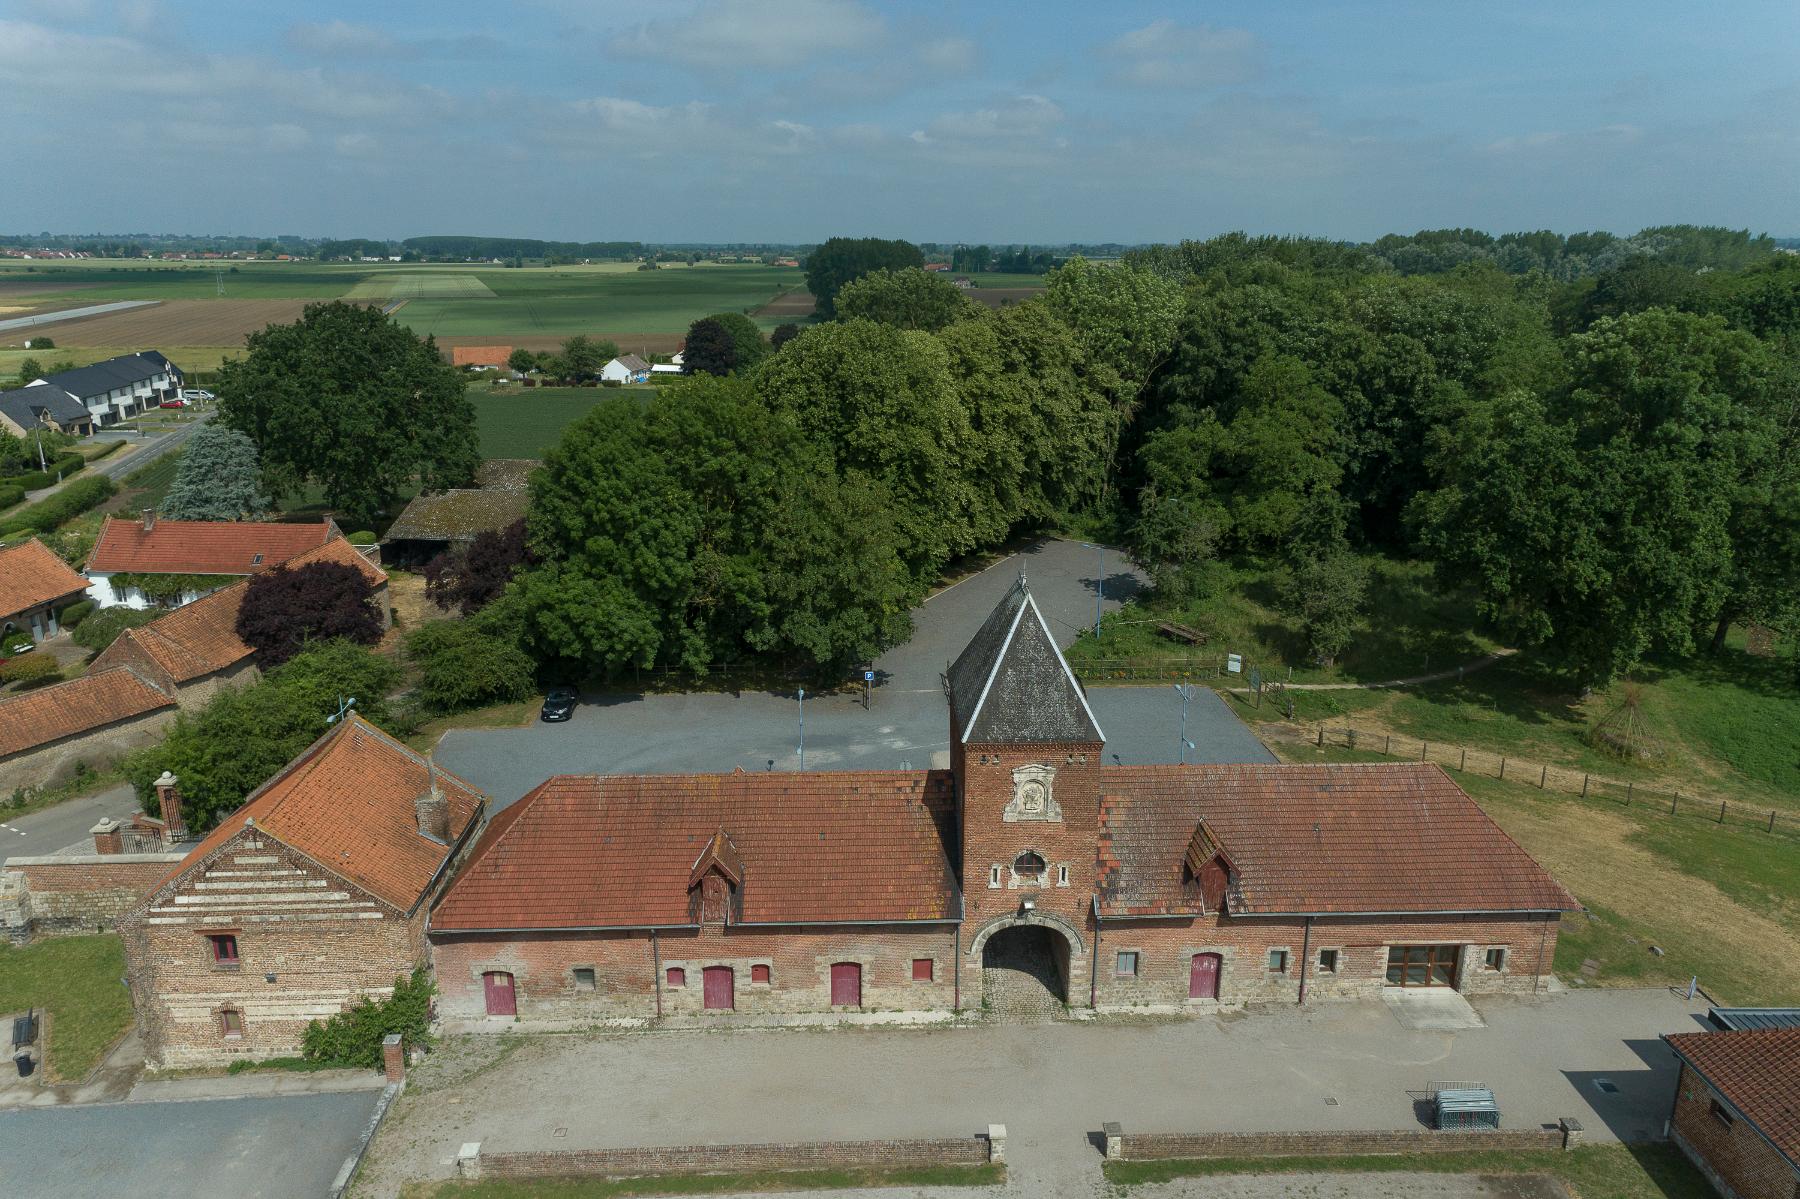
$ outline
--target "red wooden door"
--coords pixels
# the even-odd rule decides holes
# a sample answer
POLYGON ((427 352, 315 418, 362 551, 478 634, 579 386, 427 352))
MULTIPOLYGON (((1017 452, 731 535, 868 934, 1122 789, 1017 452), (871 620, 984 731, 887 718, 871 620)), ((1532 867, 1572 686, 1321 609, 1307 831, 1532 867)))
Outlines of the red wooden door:
POLYGON ((703 968, 703 981, 704 1008, 710 1010, 734 1010, 734 974, 730 967, 714 966, 703 968))
POLYGON ((1193 999, 1218 999, 1221 962, 1221 955, 1214 953, 1202 953, 1193 956, 1191 965, 1189 997, 1193 999))
POLYGON ((506 972, 488 972, 483 975, 486 1009, 487 1015, 516 1016, 516 998, 513 975, 506 972))
POLYGON ((861 1006, 861 966, 856 963, 838 963, 831 966, 830 985, 832 1006, 861 1006))

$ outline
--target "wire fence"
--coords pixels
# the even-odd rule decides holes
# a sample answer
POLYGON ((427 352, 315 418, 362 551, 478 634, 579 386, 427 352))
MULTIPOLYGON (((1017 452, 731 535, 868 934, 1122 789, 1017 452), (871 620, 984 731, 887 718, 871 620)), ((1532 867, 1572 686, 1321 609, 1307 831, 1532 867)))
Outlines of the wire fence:
POLYGON ((1447 742, 1433 742, 1396 734, 1323 724, 1313 725, 1286 724, 1277 727, 1290 739, 1310 741, 1318 746, 1367 751, 1398 759, 1435 762, 1455 771, 1521 783, 1546 791, 1605 801, 1675 819, 1685 818, 1757 830, 1776 836, 1800 839, 1800 813, 1715 798, 1696 791, 1665 788, 1609 778, 1594 773, 1447 742))

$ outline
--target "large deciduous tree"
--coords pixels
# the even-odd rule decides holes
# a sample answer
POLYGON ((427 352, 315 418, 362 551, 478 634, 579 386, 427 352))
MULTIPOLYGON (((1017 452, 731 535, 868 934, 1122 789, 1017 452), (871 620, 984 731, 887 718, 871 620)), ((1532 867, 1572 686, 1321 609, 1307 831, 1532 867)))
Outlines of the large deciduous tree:
POLYGON ((730 335, 736 352, 735 370, 747 370, 752 368, 770 353, 770 346, 753 320, 740 312, 723 312, 713 314, 706 319, 716 322, 730 335))
POLYGON ((442 360, 431 338, 421 339, 373 307, 336 302, 309 305, 298 323, 272 326, 249 337, 245 356, 225 363, 217 387, 220 413, 224 423, 249 435, 260 451, 265 482, 277 496, 294 496, 310 481, 322 487, 326 503, 358 524, 370 524, 415 482, 429 490, 466 484, 478 462, 474 416, 461 373, 442 360))
POLYGON ((722 376, 731 374, 739 365, 737 344, 730 331, 714 318, 703 318, 690 325, 685 341, 682 369, 684 374, 722 376))
POLYGON ((923 254, 917 246, 903 240, 834 237, 829 239, 808 255, 804 263, 806 282, 817 303, 817 312, 821 317, 830 318, 836 315, 835 302, 840 289, 849 282, 873 271, 884 269, 893 270, 924 266, 923 254))
POLYGON ((240 638, 256 650, 264 669, 284 663, 310 642, 342 638, 365 645, 379 641, 383 630, 380 612, 373 598, 373 585, 355 566, 337 562, 316 562, 293 568, 279 567, 251 577, 240 608, 236 629, 240 638))
POLYGON ((211 424, 199 428, 183 447, 180 466, 161 507, 163 514, 175 520, 234 521, 258 516, 269 511, 270 502, 262 490, 261 470, 255 444, 247 435, 235 429, 211 424))
POLYGON ((896 270, 883 269, 872 271, 844 284, 836 297, 835 314, 842 319, 865 319, 903 329, 936 332, 975 314, 980 308, 943 274, 910 267, 896 270))

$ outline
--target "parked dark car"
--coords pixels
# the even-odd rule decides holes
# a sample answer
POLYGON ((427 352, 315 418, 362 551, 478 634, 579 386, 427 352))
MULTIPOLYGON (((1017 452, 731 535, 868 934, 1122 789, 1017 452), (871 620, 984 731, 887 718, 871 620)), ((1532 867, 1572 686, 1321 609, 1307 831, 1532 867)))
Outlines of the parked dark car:
POLYGON ((564 722, 570 720, 578 702, 577 692, 571 687, 555 687, 548 691, 540 713, 540 720, 546 722, 564 722))

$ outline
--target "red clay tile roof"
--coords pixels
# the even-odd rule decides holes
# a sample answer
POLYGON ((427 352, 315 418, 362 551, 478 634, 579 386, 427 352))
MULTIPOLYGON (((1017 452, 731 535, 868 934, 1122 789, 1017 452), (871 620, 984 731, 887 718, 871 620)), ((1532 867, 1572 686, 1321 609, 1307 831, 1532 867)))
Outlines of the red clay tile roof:
POLYGON ((457 843, 480 814, 485 797, 465 781, 438 768, 434 774, 450 805, 449 846, 419 832, 414 801, 430 788, 429 762, 354 714, 322 737, 247 799, 188 854, 182 863, 157 883, 152 892, 200 862, 242 829, 248 818, 269 835, 401 911, 409 911, 419 902, 457 843))
POLYGON ((1672 1049, 1701 1075, 1747 1121, 1755 1126, 1790 1162, 1800 1169, 1800 1028, 1785 1028, 1684 1033, 1664 1036, 1672 1049))
POLYGON ((452 364, 456 366, 483 365, 505 367, 514 348, 509 346, 458 345, 452 347, 452 364))
POLYGON ((175 705, 173 696, 129 668, 115 667, 35 690, 0 697, 0 757, 18 753, 138 715, 175 705))
POLYGON ((815 922, 874 923, 958 920, 960 911, 950 848, 954 807, 949 771, 787 774, 747 773, 671 776, 557 776, 495 817, 430 919, 436 930, 691 926, 690 886, 694 865, 722 829, 739 857, 741 918, 746 925, 815 922))
POLYGON ((0 548, 0 619, 16 614, 49 601, 86 591, 88 581, 64 563, 54 552, 35 538, 13 546, 0 548))
POLYGON ((1198 913, 1200 894, 1183 869, 1200 819, 1236 867, 1227 901, 1232 914, 1542 911, 1575 910, 1578 903, 1435 764, 1130 766, 1103 769, 1102 831, 1098 865, 1103 916, 1198 913))
POLYGON ((284 568, 295 569, 321 562, 335 562, 351 565, 357 568, 372 585, 379 586, 389 580, 386 572, 376 565, 355 546, 341 537, 335 537, 318 547, 299 554, 283 563, 284 568))
POLYGON ((276 566, 340 536, 332 522, 302 523, 186 521, 158 520, 151 531, 145 532, 141 520, 112 517, 106 521, 87 564, 88 572, 166 573, 216 575, 247 575, 276 566))

